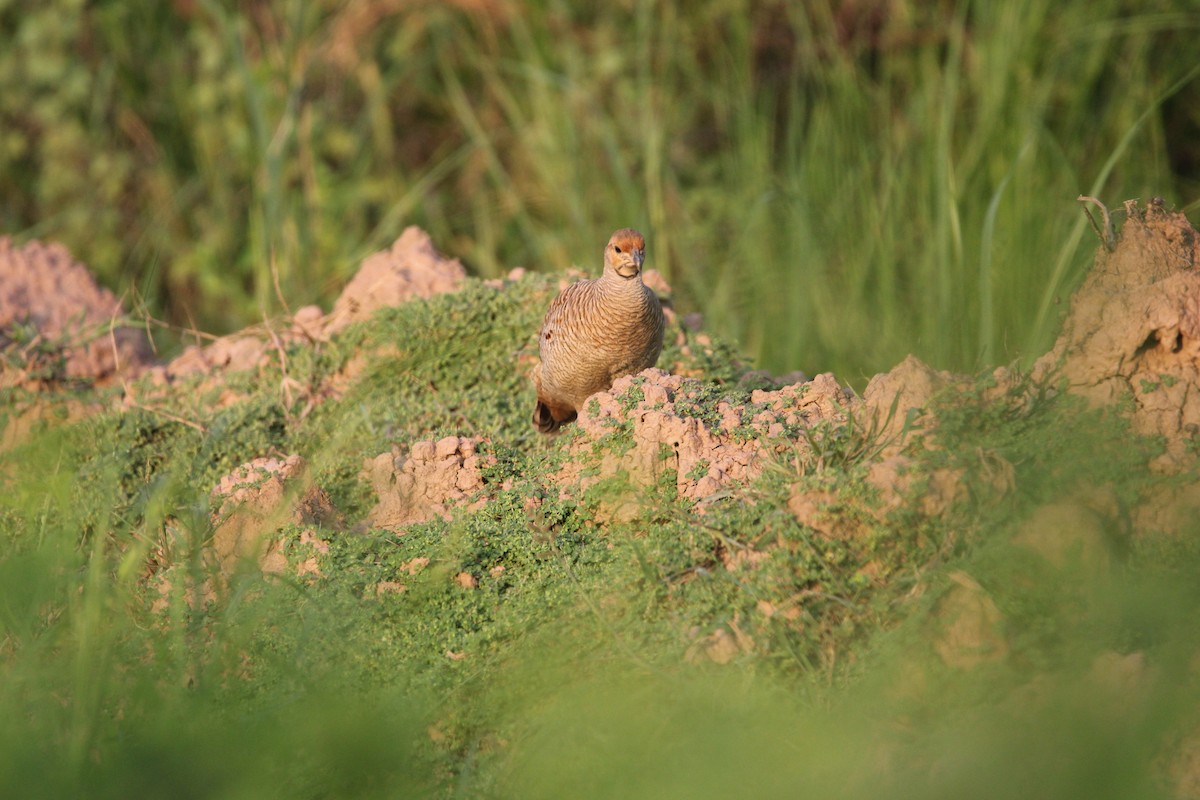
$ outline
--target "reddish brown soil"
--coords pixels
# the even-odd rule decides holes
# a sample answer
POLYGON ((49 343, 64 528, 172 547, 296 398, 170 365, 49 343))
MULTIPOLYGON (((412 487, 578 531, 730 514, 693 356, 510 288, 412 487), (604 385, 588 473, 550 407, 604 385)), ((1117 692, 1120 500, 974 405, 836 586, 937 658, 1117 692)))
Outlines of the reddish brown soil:
POLYGON ((128 324, 121 302, 108 290, 99 286, 86 266, 74 260, 65 246, 34 241, 18 247, 9 237, 0 237, 0 349, 13 346, 17 327, 25 327, 34 338, 20 347, 26 358, 18 363, 4 362, 0 369, 0 386, 29 385, 35 370, 42 379, 89 379, 104 383, 117 375, 134 375, 151 362, 150 342, 143 331, 128 324), (47 363, 32 355, 38 345, 63 359, 62 369, 43 370, 47 363))
POLYGON ((1188 452, 1200 427, 1200 269, 1200 236, 1182 213, 1171 212, 1154 203, 1143 210, 1130 203, 1128 219, 1112 252, 1099 249, 1094 267, 1074 296, 1061 334, 1051 351, 1038 361, 1033 374, 1041 382, 1065 379, 1068 391, 1082 395, 1097 404, 1110 405, 1129 397, 1135 402, 1131 418, 1137 432, 1165 437, 1167 452, 1156 466, 1168 471, 1190 459, 1188 452))

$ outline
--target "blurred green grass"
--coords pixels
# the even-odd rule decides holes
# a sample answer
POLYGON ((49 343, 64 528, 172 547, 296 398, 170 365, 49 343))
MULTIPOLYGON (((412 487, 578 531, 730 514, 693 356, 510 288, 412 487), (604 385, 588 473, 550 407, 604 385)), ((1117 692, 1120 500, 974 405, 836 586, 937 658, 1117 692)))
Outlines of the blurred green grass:
POLYGON ((793 3, 708 0, 699 3, 625 2, 594 8, 550 0, 528 3, 285 2, 35 3, 6 0, 0 11, 0 230, 63 241, 112 286, 136 293, 154 315, 220 333, 291 305, 330 300, 364 256, 416 222, 479 275, 493 276, 516 264, 553 271, 575 263, 593 270, 609 230, 633 224, 649 234, 651 263, 676 286, 680 307, 704 311, 713 327, 770 370, 832 371, 855 384, 912 352, 940 367, 969 369, 1040 353, 1054 332, 1057 311, 1095 247, 1074 198, 1088 192, 1110 202, 1161 195, 1173 206, 1188 205, 1200 194, 1194 42, 1200 15, 1188 2, 1093 1, 793 3))

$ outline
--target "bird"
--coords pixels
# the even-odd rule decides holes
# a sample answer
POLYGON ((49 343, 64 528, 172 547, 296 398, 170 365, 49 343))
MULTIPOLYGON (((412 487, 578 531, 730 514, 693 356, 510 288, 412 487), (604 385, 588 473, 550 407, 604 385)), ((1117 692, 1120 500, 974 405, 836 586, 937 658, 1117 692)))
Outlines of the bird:
POLYGON ((641 279, 646 246, 643 235, 630 227, 614 231, 604 250, 604 270, 599 278, 579 281, 563 289, 551 302, 539 332, 540 363, 533 368, 531 376, 538 395, 532 423, 540 433, 554 433, 561 425, 575 420, 587 397, 610 388, 615 379, 655 366, 662 349, 665 319, 658 296, 641 279))

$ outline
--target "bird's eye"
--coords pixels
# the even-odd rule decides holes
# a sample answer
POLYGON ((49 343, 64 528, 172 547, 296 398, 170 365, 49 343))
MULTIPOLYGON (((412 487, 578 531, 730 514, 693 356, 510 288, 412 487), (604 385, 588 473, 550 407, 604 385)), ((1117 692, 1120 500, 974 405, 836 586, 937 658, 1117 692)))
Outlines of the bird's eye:
POLYGON ((620 246, 614 245, 614 249, 616 253, 621 253, 622 251, 620 246))

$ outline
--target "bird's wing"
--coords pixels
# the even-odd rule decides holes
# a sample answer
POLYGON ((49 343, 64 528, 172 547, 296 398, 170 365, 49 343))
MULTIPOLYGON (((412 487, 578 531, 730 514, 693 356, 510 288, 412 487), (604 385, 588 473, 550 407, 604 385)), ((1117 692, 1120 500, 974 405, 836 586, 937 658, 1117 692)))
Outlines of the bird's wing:
POLYGON ((569 320, 572 315, 577 315, 582 312, 571 310, 580 308, 592 282, 588 280, 582 280, 572 284, 563 289, 552 301, 545 315, 539 335, 544 338, 546 331, 558 328, 565 318, 569 320))

